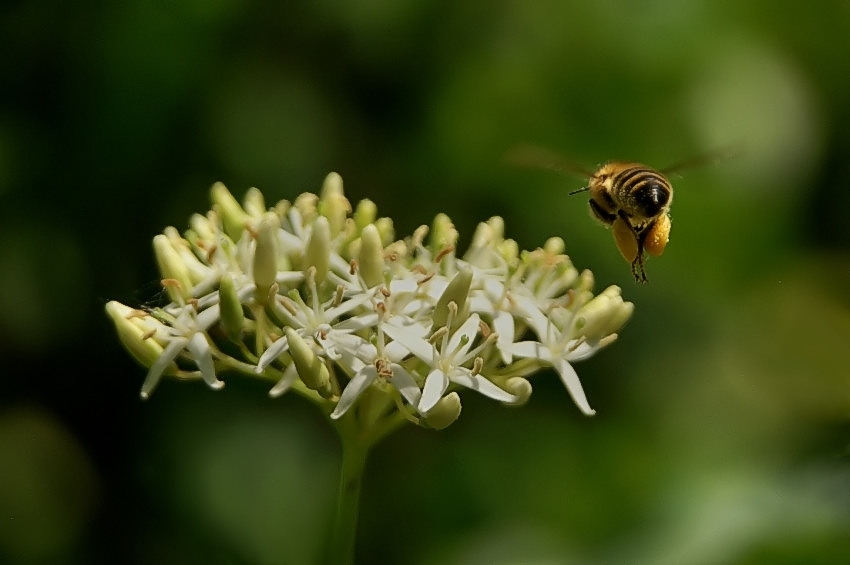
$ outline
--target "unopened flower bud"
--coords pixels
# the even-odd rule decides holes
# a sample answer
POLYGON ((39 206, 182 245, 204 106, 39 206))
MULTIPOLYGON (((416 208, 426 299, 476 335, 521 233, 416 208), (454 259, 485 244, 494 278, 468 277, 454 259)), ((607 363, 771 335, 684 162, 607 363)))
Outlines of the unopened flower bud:
POLYGON ((257 239, 253 264, 253 276, 256 287, 256 296, 259 301, 264 302, 269 292, 271 285, 275 283, 278 267, 277 263, 278 257, 278 243, 277 234, 279 227, 279 218, 274 212, 268 212, 263 214, 257 229, 257 239))
POLYGON ((167 236, 162 234, 154 237, 153 244, 158 267, 163 279, 172 279, 180 283, 165 286, 169 295, 175 302, 181 302, 190 297, 193 285, 189 270, 167 236))
POLYGON ((458 312, 453 321, 453 329, 463 323, 468 317, 468 299, 472 278, 472 271, 469 269, 460 269, 449 283, 438 300, 434 310, 432 327, 435 329, 446 325, 448 319, 449 309, 449 303, 454 302, 457 306, 458 312))
POLYGON ((591 342, 596 341, 616 332, 625 322, 631 314, 633 307, 632 303, 624 302, 620 294, 620 287, 612 286, 591 300, 580 309, 578 315, 578 325, 577 330, 591 342))
POLYGON ((223 227, 226 234, 235 241, 239 240, 246 225, 247 215, 238 202, 228 190, 222 182, 216 182, 211 189, 211 198, 215 208, 222 219, 223 227))
POLYGON ((374 223, 381 237, 381 242, 384 247, 388 246, 394 241, 395 235, 392 219, 387 217, 382 217, 377 219, 374 223))
POLYGON ((433 254, 437 255, 449 248, 454 249, 457 243, 458 233, 450 218, 446 214, 440 213, 435 218, 432 226, 430 240, 430 248, 433 254))
POLYGON ((330 383, 330 377, 328 369, 323 362, 313 351, 303 338, 296 333, 292 328, 286 327, 285 332, 290 354, 299 376, 307 387, 318 392, 322 397, 327 398, 332 395, 332 389, 330 383))
POLYGON ((544 249, 549 253, 555 255, 559 255, 564 253, 565 248, 565 244, 562 238, 558 237, 551 237, 546 241, 544 245, 544 249))
POLYGON ((511 377, 505 383, 505 390, 517 397, 517 400, 510 404, 516 406, 521 406, 527 403, 532 393, 532 387, 529 381, 522 377, 511 377))
POLYGON ((451 392, 439 400, 434 407, 430 409, 424 417, 424 422, 431 428, 438 430, 444 429, 456 421, 461 413, 461 403, 460 398, 457 392, 451 392))
MULTIPOLYGON (((148 369, 161 356, 164 350, 162 346, 155 338, 158 331, 162 331, 166 329, 159 321, 143 312, 126 306, 116 301, 109 301, 105 307, 107 314, 114 324, 120 340, 126 349, 139 363, 148 369)), ((166 374, 174 374, 178 371, 176 364, 172 362, 165 371, 166 374)))
POLYGON ((354 222, 358 230, 362 230, 366 225, 373 224, 377 216, 377 207, 374 202, 368 199, 363 199, 358 203, 353 215, 354 222))
POLYGON ((304 226, 312 223, 318 214, 317 208, 318 196, 311 193, 303 193, 294 200, 293 207, 300 213, 304 226))
POLYGON ((244 313, 232 277, 229 273, 225 273, 221 277, 219 285, 219 300, 221 323, 222 328, 229 339, 234 342, 240 342, 243 333, 244 313))
POLYGON ((363 228, 360 239, 359 260, 359 268, 364 281, 368 287, 374 287, 384 282, 384 267, 383 248, 377 228, 374 225, 370 224, 363 228))
POLYGON ((322 188, 318 206, 319 212, 328 219, 330 229, 331 237, 336 237, 343 229, 347 217, 351 210, 351 206, 348 200, 344 195, 343 190, 343 182, 341 177, 338 173, 332 172, 326 176, 322 188))
POLYGON ((325 279, 327 275, 329 267, 331 248, 331 238, 329 222, 327 218, 323 216, 318 216, 314 222, 312 228, 312 232, 306 247, 303 269, 306 271, 309 267, 315 267, 315 279, 317 284, 321 284, 325 279))
POLYGON ((246 193, 243 199, 244 210, 250 215, 257 218, 261 217, 262 215, 266 213, 266 207, 264 197, 261 191, 254 187, 250 187, 246 193))

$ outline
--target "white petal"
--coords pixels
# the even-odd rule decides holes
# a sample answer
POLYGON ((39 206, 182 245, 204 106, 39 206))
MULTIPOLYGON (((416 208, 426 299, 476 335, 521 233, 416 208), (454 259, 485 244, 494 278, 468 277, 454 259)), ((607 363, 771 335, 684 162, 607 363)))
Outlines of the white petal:
POLYGON ((393 372, 393 376, 391 382, 393 386, 397 389, 410 405, 416 407, 421 399, 422 394, 415 380, 404 368, 397 364, 392 364, 391 367, 393 372))
POLYGON ((524 358, 532 358, 541 360, 548 363, 552 363, 552 355, 549 349, 539 342, 533 341, 524 341, 511 344, 504 348, 508 352, 513 355, 524 358))
POLYGON ((177 338, 170 341, 161 354, 149 369, 141 389, 141 396, 144 400, 148 398, 158 383, 163 372, 184 348, 188 341, 186 338, 177 338))
POLYGON ((269 391, 269 396, 273 398, 279 397, 288 391, 288 390, 297 379, 298 375, 294 363, 290 363, 285 370, 281 378, 269 391))
POLYGON ((422 414, 427 413, 440 399, 448 387, 449 383, 449 379, 442 370, 436 369, 430 373, 426 379, 423 389, 421 398, 418 407, 418 411, 422 414))
POLYGON ((558 361, 554 366, 560 377, 576 404, 582 411, 585 415, 594 415, 595 411, 590 407, 577 374, 571 365, 563 359, 558 361))
POLYGON ((517 314, 529 325, 541 341, 547 341, 550 329, 551 323, 547 317, 532 299, 518 294, 512 294, 513 301, 516 305, 517 314))
POLYGON ((325 319, 331 321, 349 312, 354 309, 367 303, 372 298, 366 291, 360 294, 346 299, 336 307, 330 309, 325 312, 325 319))
POLYGON ((196 328, 201 331, 205 331, 210 328, 213 324, 219 320, 220 316, 220 308, 218 305, 214 305, 198 313, 197 316, 196 328))
POLYGON ((210 346, 204 333, 196 332, 190 339, 186 347, 192 358, 199 368, 203 378, 207 385, 216 390, 221 389, 225 383, 216 377, 210 346))
POLYGON ((493 321, 494 330, 498 333, 497 343, 497 347, 501 354, 502 360, 506 365, 512 363, 512 355, 506 348, 512 344, 514 339, 515 327, 514 319, 512 315, 505 311, 498 311, 495 315, 493 321))
POLYGON ((377 371, 374 365, 365 365, 362 370, 357 373, 346 386, 335 408, 330 417, 333 419, 338 419, 350 408, 362 392, 366 390, 374 381, 377 376, 377 371))
POLYGON ((369 313, 357 315, 347 319, 335 325, 334 328, 340 330, 350 330, 354 331, 370 327, 376 326, 379 320, 379 315, 375 312, 371 312, 369 313))
POLYGON ((458 357, 461 358, 465 355, 472 345, 479 331, 480 319, 477 314, 473 314, 453 333, 449 341, 447 351, 442 351, 442 354, 445 355, 455 350, 461 344, 461 340, 464 335, 467 338, 458 351, 458 357))
POLYGON ((580 361, 588 358, 595 354, 599 347, 599 342, 593 345, 583 342, 573 350, 569 351, 574 344, 574 339, 567 347, 568 353, 565 358, 569 361, 580 361))
POLYGON ((471 312, 485 313, 490 314, 496 309, 490 297, 481 291, 471 291, 469 299, 469 307, 471 312))
POLYGON ((473 375, 466 371, 451 374, 451 381, 455 383, 477 391, 482 394, 488 397, 498 401, 509 403, 518 401, 518 397, 505 391, 481 375, 473 375))
POLYGON ((429 365, 433 363, 433 346, 428 342, 418 335, 422 327, 417 324, 412 324, 409 326, 400 327, 392 323, 384 323, 382 326, 384 333, 402 345, 414 355, 429 365))
POLYGON ((280 338, 269 346, 261 356, 255 369, 255 373, 260 373, 274 361, 278 357, 288 349, 288 339, 280 338))

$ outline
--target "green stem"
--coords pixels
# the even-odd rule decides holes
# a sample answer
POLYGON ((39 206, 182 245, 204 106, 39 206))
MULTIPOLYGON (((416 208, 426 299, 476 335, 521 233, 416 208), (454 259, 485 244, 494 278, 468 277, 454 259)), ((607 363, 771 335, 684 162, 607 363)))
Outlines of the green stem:
POLYGON ((354 563, 355 548, 360 494, 363 474, 368 452, 368 448, 356 432, 356 426, 347 426, 343 424, 339 429, 342 446, 342 462, 337 504, 337 510, 330 550, 330 558, 329 563, 336 565, 348 565, 354 563))

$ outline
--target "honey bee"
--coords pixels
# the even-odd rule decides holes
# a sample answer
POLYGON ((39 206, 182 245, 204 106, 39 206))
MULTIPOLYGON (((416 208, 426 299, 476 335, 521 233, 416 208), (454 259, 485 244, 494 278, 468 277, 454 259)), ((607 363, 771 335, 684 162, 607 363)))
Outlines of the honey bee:
POLYGON ((631 264, 631 271, 637 283, 648 282, 645 269, 645 253, 654 256, 661 255, 669 241, 671 226, 670 208, 673 197, 673 188, 666 175, 679 170, 702 164, 719 157, 721 153, 716 151, 687 160, 661 170, 657 170, 643 164, 632 162, 612 161, 591 172, 543 148, 523 145, 512 148, 504 157, 513 164, 549 169, 558 172, 578 173, 588 178, 588 184, 580 189, 572 191, 570 195, 586 192, 590 194, 589 204, 592 215, 603 224, 612 228, 615 243, 623 258, 631 264))
POLYGON ((618 162, 609 162, 590 174, 588 185, 569 194, 577 194, 586 191, 590 193, 589 203, 592 214, 602 223, 611 227, 616 245, 624 259, 631 264, 631 272, 638 283, 646 283, 644 252, 654 256, 662 254, 669 240, 671 226, 670 207, 673 196, 673 189, 669 180, 660 172, 640 163, 618 162))

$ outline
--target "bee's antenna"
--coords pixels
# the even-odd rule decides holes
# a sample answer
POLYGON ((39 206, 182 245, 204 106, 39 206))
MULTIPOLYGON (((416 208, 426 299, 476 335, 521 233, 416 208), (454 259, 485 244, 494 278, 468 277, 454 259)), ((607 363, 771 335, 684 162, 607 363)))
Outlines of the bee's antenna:
POLYGON ((590 187, 586 186, 579 189, 569 192, 568 195, 572 196, 578 194, 582 192, 588 191, 590 187))

